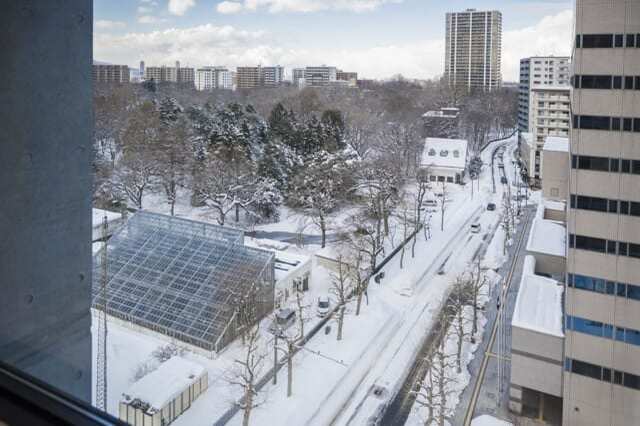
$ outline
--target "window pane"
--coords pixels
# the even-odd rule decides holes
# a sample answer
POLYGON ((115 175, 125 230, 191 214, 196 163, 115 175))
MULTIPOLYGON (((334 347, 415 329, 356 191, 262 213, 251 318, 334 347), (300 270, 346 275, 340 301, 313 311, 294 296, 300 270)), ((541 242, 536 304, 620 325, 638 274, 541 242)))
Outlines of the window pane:
POLYGON ((629 214, 629 202, 625 201, 620 201, 620 213, 623 214, 629 214))
POLYGON ((625 334, 625 342, 631 344, 640 346, 640 331, 631 329, 626 329, 625 334))
POLYGON ((627 298, 635 300, 640 300, 640 286, 638 286, 629 284, 625 287, 627 287, 627 298))
POLYGON ((634 389, 640 389, 640 377, 629 373, 624 373, 623 378, 624 376, 624 386, 627 387, 634 389))
POLYGON ((626 47, 635 47, 635 35, 633 34, 627 34, 626 37, 626 47))
POLYGON ((631 202, 630 205, 630 214, 634 216, 640 216, 640 203, 636 202, 631 202))
POLYGON ((624 328, 616 327, 615 332, 615 340, 622 342, 624 342, 624 328))
POLYGON ((601 367, 588 363, 576 360, 572 360, 572 372, 599 380, 601 379, 601 367))
POLYGON ((613 89, 621 89, 622 85, 622 77, 620 76, 614 76, 613 79, 613 89))
POLYGON ((623 131, 631 131, 632 127, 632 119, 630 118, 624 118, 623 121, 623 131))
POLYGON ((635 244, 629 243, 628 246, 628 255, 629 257, 640 258, 640 244, 635 244))
POLYGON ((633 76, 625 76, 625 89, 628 90, 632 90, 633 88, 633 84, 634 80, 633 76))
POLYGON ((617 283, 617 296, 622 297, 626 297, 626 285, 623 283, 617 283))
POLYGON ((621 34, 616 34, 615 37, 615 47, 623 47, 623 35, 621 34))
POLYGON ((610 130, 610 117, 602 116, 598 116, 580 115, 580 129, 597 130, 610 130))

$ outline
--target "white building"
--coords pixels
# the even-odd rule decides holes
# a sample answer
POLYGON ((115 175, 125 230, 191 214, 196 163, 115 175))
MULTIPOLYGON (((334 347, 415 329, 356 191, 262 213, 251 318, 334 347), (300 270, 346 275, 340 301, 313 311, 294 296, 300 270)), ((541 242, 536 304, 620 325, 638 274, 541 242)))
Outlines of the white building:
POLYGON ((160 365, 156 370, 146 375, 136 382, 122 395, 122 399, 119 404, 119 419, 133 426, 165 426, 171 423, 191 406, 193 402, 208 389, 208 375, 206 369, 197 363, 175 356, 160 365))
MULTIPOLYGON (((326 86, 330 85, 336 82, 337 78, 337 67, 331 66, 321 65, 323 66, 307 66, 304 70, 304 85, 313 87, 326 86)), ((294 68, 294 76, 296 71, 294 68)), ((294 78, 294 84, 295 82, 295 76, 294 78)))
POLYGON ((100 241, 103 237, 103 227, 104 219, 106 216, 107 224, 107 238, 111 236, 115 231, 121 227, 124 222, 124 220, 121 213, 114 212, 95 208, 92 208, 92 242, 100 241))
POLYGON ((530 132, 529 109, 530 92, 533 87, 541 86, 543 87, 556 86, 569 86, 571 73, 570 68, 570 57, 560 57, 548 56, 546 57, 534 57, 524 58, 520 60, 520 74, 519 93, 518 116, 518 127, 521 132, 530 132))
POLYGON ((430 182, 444 182, 462 184, 466 167, 467 149, 467 140, 458 139, 426 138, 425 144, 420 163, 420 168, 428 174, 430 182))
POLYGON ((227 68, 222 66, 206 66, 196 70, 195 79, 195 83, 196 89, 201 91, 217 89, 232 89, 232 78, 231 74, 227 68))

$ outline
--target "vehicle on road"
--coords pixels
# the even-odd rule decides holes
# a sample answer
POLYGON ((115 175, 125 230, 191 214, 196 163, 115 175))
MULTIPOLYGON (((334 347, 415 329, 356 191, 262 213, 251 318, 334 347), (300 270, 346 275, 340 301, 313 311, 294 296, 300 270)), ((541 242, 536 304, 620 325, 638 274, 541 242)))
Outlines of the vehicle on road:
POLYGON ((471 232, 474 233, 480 233, 481 231, 481 224, 478 222, 476 222, 471 225, 471 232))
POLYGON ((427 199, 423 201, 423 206, 430 207, 437 207, 438 205, 438 204, 437 200, 431 199, 427 199))
POLYGON ((296 313, 293 309, 289 308, 282 308, 277 310, 274 319, 270 325, 269 330, 272 334, 280 336, 289 328, 295 323, 296 317, 296 313))
POLYGON ((504 176, 502 176, 501 179, 501 183, 503 184, 507 184, 508 182, 507 178, 504 176))
POLYGON ((325 295, 323 296, 318 297, 317 306, 317 313, 318 317, 323 318, 329 313, 330 307, 330 298, 325 295))
POLYGON ((496 204, 494 203, 488 203, 487 206, 487 210, 490 211, 495 211, 496 209, 496 204))

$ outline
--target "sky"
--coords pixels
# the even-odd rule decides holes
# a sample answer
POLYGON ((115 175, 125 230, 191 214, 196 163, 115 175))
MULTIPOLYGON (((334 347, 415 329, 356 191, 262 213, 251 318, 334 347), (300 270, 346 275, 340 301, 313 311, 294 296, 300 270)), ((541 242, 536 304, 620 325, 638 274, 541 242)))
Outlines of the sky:
POLYGON ((344 70, 358 72, 360 78, 386 79, 400 74, 408 78, 426 79, 442 76, 444 64, 445 13, 470 9, 502 11, 503 20, 502 71, 504 81, 518 81, 519 58, 536 55, 569 55, 572 37, 572 0, 487 0, 482 2, 465 0, 148 0, 94 0, 94 60, 138 67, 139 61, 144 60, 147 65, 173 65, 177 59, 184 66, 224 65, 231 67, 253 65, 281 65, 287 68, 309 65, 332 65, 344 70))

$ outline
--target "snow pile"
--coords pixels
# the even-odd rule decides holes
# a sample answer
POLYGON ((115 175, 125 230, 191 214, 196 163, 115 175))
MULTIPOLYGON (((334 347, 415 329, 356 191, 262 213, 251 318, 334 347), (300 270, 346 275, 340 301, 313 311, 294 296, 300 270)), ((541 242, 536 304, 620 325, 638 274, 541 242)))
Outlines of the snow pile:
POLYGON ((464 169, 466 166, 467 144, 467 140, 457 139, 426 138, 424 149, 422 155, 421 166, 426 167, 432 166, 439 167, 464 169), (457 156, 453 154, 457 150, 457 156))
POLYGON ((481 415, 473 419, 470 426, 513 426, 513 424, 511 423, 486 414, 485 415, 481 415))
POLYGON ((568 138, 564 137, 552 136, 547 136, 542 150, 546 151, 567 152, 569 151, 569 142, 568 138))
POLYGON ((566 231, 564 225, 555 221, 544 219, 544 205, 542 202, 539 206, 532 224, 528 240, 526 249, 530 252, 538 253, 562 257, 566 257, 566 231))
POLYGON ((564 336, 562 325, 562 300, 563 288, 555 280, 533 274, 532 270, 535 266, 535 259, 531 256, 526 256, 523 274, 515 306, 512 322, 512 326, 523 328, 542 333, 560 337, 564 336))
POLYGON ((161 409, 195 382, 199 381, 205 370, 202 366, 194 362, 178 357, 173 357, 160 365, 156 370, 150 373, 132 385, 123 395, 124 399, 127 401, 138 399, 149 404, 152 410, 156 411, 161 409))

